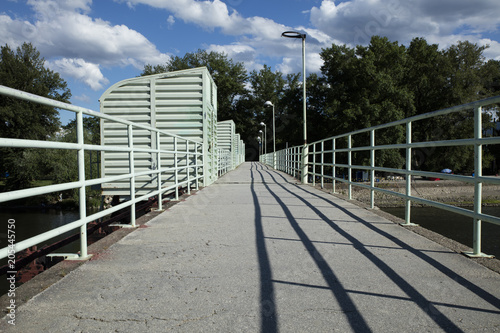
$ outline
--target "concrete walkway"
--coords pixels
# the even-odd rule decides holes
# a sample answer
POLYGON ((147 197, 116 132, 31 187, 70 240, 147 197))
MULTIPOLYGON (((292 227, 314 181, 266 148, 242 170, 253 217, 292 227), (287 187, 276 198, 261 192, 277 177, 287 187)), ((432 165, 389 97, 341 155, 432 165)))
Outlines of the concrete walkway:
POLYGON ((245 163, 236 170, 150 221, 147 228, 138 229, 64 278, 18 309, 15 327, 1 326, 7 332, 347 332, 500 332, 500 276, 470 260, 364 209, 308 186, 297 185, 294 179, 256 163, 245 163))

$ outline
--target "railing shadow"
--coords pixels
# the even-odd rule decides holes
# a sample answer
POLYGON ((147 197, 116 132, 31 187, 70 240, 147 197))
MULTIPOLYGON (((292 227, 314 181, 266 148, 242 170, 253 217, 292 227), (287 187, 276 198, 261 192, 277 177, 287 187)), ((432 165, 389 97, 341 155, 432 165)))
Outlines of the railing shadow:
MULTIPOLYGON (((375 255, 360 241, 333 222, 310 202, 277 181, 275 175, 283 177, 277 172, 270 170, 262 170, 271 177, 278 186, 301 201, 334 230, 353 244, 353 247, 374 264, 390 279, 425 313, 445 332, 458 332, 463 331, 445 315, 430 301, 387 264, 375 255)), ((351 311, 348 319, 353 330, 366 332, 370 329, 348 294, 354 292, 345 290, 337 280, 331 267, 324 261, 312 242, 301 228, 289 210, 280 198, 268 185, 264 184, 267 189, 283 209, 291 225, 308 251, 321 272, 330 289, 341 305, 343 309, 351 311)), ((389 239, 408 251, 436 268, 447 276, 476 294, 494 306, 499 307, 499 299, 455 273, 447 267, 402 241, 397 239, 332 201, 322 197, 299 186, 295 187, 313 196, 322 199, 357 221, 379 234, 389 239)), ((262 171, 258 171, 263 179, 262 171)))
MULTIPOLYGON (((268 183, 264 182, 264 176, 261 171, 257 170, 268 192, 271 194, 281 207, 285 214, 290 224, 297 234, 320 271, 323 277, 346 316, 352 328, 355 332, 369 332, 371 331, 368 325, 351 298, 336 276, 334 272, 327 262, 321 255, 314 244, 304 231, 300 227, 290 210, 282 200, 271 188, 268 183)), ((268 172, 275 183, 286 189, 283 185, 279 184, 267 169, 265 172, 268 172)), ((265 236, 261 233, 257 238, 265 236)), ((271 280, 271 286, 274 281, 271 280)), ((260 170, 264 170, 263 166, 260 170)), ((253 178, 253 170, 252 172, 252 180, 253 178)), ((259 259, 262 260, 262 259, 259 255, 259 259)), ((261 273, 261 278, 263 277, 261 273)))
MULTIPOLYGON (((302 186, 295 186, 297 188, 306 193, 324 201, 325 202, 337 208, 347 215, 366 226, 373 231, 389 239, 402 248, 408 251, 414 255, 437 269, 446 276, 454 280, 454 281, 483 299, 484 300, 499 309, 500 309, 500 300, 495 296, 458 274, 435 259, 425 254, 423 250, 416 249, 403 241, 392 236, 386 232, 378 228, 373 224, 359 217, 355 214, 347 209, 339 205, 331 200, 326 198, 306 189, 302 186)), ((276 175, 282 177, 286 182, 286 178, 280 172, 272 172, 276 175)))
POLYGON ((265 237, 262 222, 262 215, 259 200, 255 188, 254 169, 258 168, 259 164, 252 162, 250 170, 251 176, 251 191, 254 204, 255 222, 256 244, 260 278, 260 305, 261 327, 261 332, 278 332, 278 322, 276 314, 276 306, 272 273, 269 257, 265 241, 265 237))

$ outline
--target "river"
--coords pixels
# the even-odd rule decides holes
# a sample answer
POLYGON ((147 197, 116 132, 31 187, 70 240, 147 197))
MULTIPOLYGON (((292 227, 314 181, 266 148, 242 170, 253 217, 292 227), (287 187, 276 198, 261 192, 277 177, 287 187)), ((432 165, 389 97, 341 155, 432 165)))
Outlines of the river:
MULTIPOLYGON (((2 229, 0 232, 0 248, 4 248, 8 245, 7 240, 7 226, 9 219, 15 220, 15 241, 18 242, 28 238, 79 219, 79 212, 76 210, 65 211, 53 209, 26 208, 12 209, 2 207, 0 209, 0 225, 2 229)), ((45 245, 51 244, 57 241, 79 232, 77 228, 76 230, 63 234, 49 241, 38 245, 38 248, 42 248, 45 245)), ((79 249, 79 241, 67 245, 56 252, 65 252, 76 253, 79 249)), ((4 294, 8 289, 8 285, 5 276, 0 276, 0 295, 4 294)), ((0 261, 0 266, 4 266, 7 262, 6 258, 0 261)))
POLYGON ((76 210, 65 211, 53 209, 41 209, 37 208, 31 209, 7 209, 3 206, 0 211, 0 220, 5 229, 0 231, 0 245, 2 248, 6 246, 6 240, 5 236, 7 231, 7 221, 14 218, 15 222, 16 241, 18 242, 47 231, 77 220, 79 219, 79 212, 76 210))
MULTIPOLYGON (((432 207, 411 207, 411 222, 438 233, 446 237, 468 246, 472 248, 473 238, 473 226, 472 219, 468 217, 432 207)), ((482 252, 487 254, 494 255, 498 258, 500 257, 500 226, 494 225, 483 221, 482 226, 482 252)), ((405 213, 405 208, 381 208, 382 210, 400 218, 404 219, 405 213)), ((489 215, 496 216, 500 216, 500 207, 483 207, 482 212, 489 215)))

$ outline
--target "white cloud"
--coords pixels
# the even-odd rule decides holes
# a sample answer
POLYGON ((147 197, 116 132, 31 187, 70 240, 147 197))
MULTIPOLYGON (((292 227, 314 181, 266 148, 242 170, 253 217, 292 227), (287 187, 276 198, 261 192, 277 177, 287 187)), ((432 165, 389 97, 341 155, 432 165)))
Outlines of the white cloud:
POLYGON ((164 9, 173 13, 175 17, 189 23, 193 23, 206 29, 212 30, 216 28, 222 29, 223 33, 233 35, 238 35, 247 28, 246 20, 236 11, 229 12, 227 5, 220 0, 208 1, 182 0, 171 0, 167 1, 157 0, 118 0, 118 2, 125 2, 132 7, 139 4, 148 5, 155 8, 164 9))
POLYGON ((479 42, 480 45, 489 45, 489 48, 484 51, 484 54, 487 59, 492 59, 500 61, 500 44, 498 41, 494 41, 490 39, 481 39, 479 42))
MULTIPOLYGON (((322 0, 319 6, 302 12, 309 13, 312 27, 289 27, 264 17, 244 17, 219 0, 116 0, 120 2, 126 2, 131 6, 142 4, 168 11, 177 19, 197 25, 209 31, 219 29, 223 34, 238 36, 238 41, 228 45, 210 45, 211 49, 224 51, 238 61, 243 61, 248 69, 258 69, 263 61, 263 57, 281 58, 286 55, 279 67, 285 73, 301 71, 301 44, 299 40, 288 40, 280 37, 284 30, 294 30, 306 32, 307 72, 318 72, 322 63, 319 54, 322 48, 330 47, 332 43, 349 45, 368 44, 372 35, 386 36, 391 40, 406 44, 416 37, 424 37, 430 42, 446 47, 459 40, 468 40, 482 44, 489 41, 481 35, 488 31, 495 31, 499 28, 500 4, 497 0, 485 0, 478 2, 467 0, 430 0, 414 1, 392 0, 352 0, 348 1, 322 0), (451 38, 456 39, 450 44, 451 38)), ((490 42, 491 47, 484 54, 489 58, 500 58, 498 42, 490 42)))
POLYGON ((44 18, 52 16, 59 16, 68 12, 78 12, 89 13, 91 9, 90 6, 93 0, 28 0, 27 3, 32 6, 39 16, 39 17, 44 18))
POLYGON ((256 56, 256 51, 252 46, 237 43, 229 45, 210 45, 207 50, 210 51, 222 52, 228 55, 229 58, 236 62, 240 62, 253 61, 256 56))
POLYGON ((167 23, 169 28, 170 28, 175 24, 175 20, 174 16, 170 15, 167 19, 167 23))
POLYGON ((91 101, 90 97, 85 94, 83 94, 81 95, 72 97, 75 99, 82 102, 89 103, 91 101))
POLYGON ((354 0, 336 4, 335 0, 323 0, 320 6, 311 8, 311 23, 318 29, 326 33, 331 37, 350 45, 367 44, 372 35, 379 35, 386 36, 391 40, 407 43, 417 36, 438 41, 446 41, 452 35, 462 40, 471 35, 475 35, 476 39, 480 39, 482 33, 495 30, 499 27, 500 3, 496 0, 473 1, 465 0, 444 0, 438 1, 432 0, 412 1, 388 0, 354 0))
POLYGON ((251 71, 255 69, 260 69, 263 65, 257 63, 257 52, 252 46, 244 44, 238 43, 226 45, 217 45, 211 44, 207 49, 207 51, 223 52, 231 59, 235 62, 243 62, 247 71, 251 71))
MULTIPOLYGON (((260 69, 264 61, 258 57, 282 57, 284 53, 289 55, 297 64, 292 68, 301 71, 301 42, 295 43, 280 36, 283 31, 300 29, 286 26, 267 18, 256 16, 246 18, 240 15, 237 11, 229 9, 226 4, 219 0, 207 1, 185 0, 172 0, 168 1, 154 0, 116 0, 120 2, 125 2, 131 7, 141 4, 169 11, 176 18, 199 26, 210 31, 217 29, 227 35, 239 36, 239 41, 228 45, 210 45, 208 49, 227 53, 234 61, 243 62, 247 70, 260 69)), ((315 36, 308 43, 309 51, 314 58, 319 58, 313 53, 319 53, 322 47, 331 45, 332 38, 317 29, 312 29, 307 33, 315 36)), ((313 71, 319 71, 318 62, 308 62, 308 67, 313 71)), ((304 31, 307 29, 299 28, 304 31)))
POLYGON ((87 62, 81 58, 73 59, 64 58, 53 61, 47 61, 46 65, 53 70, 59 72, 62 76, 66 75, 76 79, 85 83, 92 89, 96 91, 101 89, 110 82, 104 77, 100 70, 99 65, 87 62))
POLYGON ((91 0, 29 0, 28 2, 36 12, 36 21, 32 23, 12 18, 6 14, 0 15, 0 44, 7 43, 13 47, 19 46, 22 42, 31 42, 52 65, 61 68, 65 75, 80 79, 93 89, 99 89, 107 79, 102 75, 99 66, 111 67, 132 65, 138 69, 142 69, 145 63, 156 64, 167 62, 169 56, 160 52, 148 39, 138 32, 123 25, 113 25, 109 22, 99 19, 94 19, 87 15, 90 11, 91 0), (91 71, 87 76, 82 73, 83 67, 91 71))

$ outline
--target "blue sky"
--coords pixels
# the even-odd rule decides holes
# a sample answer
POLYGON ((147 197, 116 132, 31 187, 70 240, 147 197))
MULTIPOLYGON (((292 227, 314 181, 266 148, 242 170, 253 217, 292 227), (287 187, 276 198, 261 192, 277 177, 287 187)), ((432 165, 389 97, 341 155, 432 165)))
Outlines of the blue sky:
MULTIPOLYGON (((391 40, 406 44, 415 37, 424 37, 430 43, 437 43, 443 49, 462 39, 490 47, 485 53, 486 58, 500 60, 500 0, 351 0, 347 1, 317 0, 93 0, 2 0, 0 7, 0 44, 13 48, 30 41, 42 54, 48 67, 57 72, 67 81, 73 95, 71 103, 98 111, 99 107, 98 99, 109 86, 121 80, 139 75, 146 64, 164 63, 171 57, 202 49, 226 52, 234 61, 243 62, 248 70, 259 70, 265 64, 284 73, 301 72, 301 40, 281 38, 281 32, 288 30, 306 32, 307 72, 318 72, 321 65, 320 51, 333 43, 352 45, 368 43, 371 34, 386 36, 391 40)), ((62 121, 66 123, 67 117, 62 115, 62 121)))

